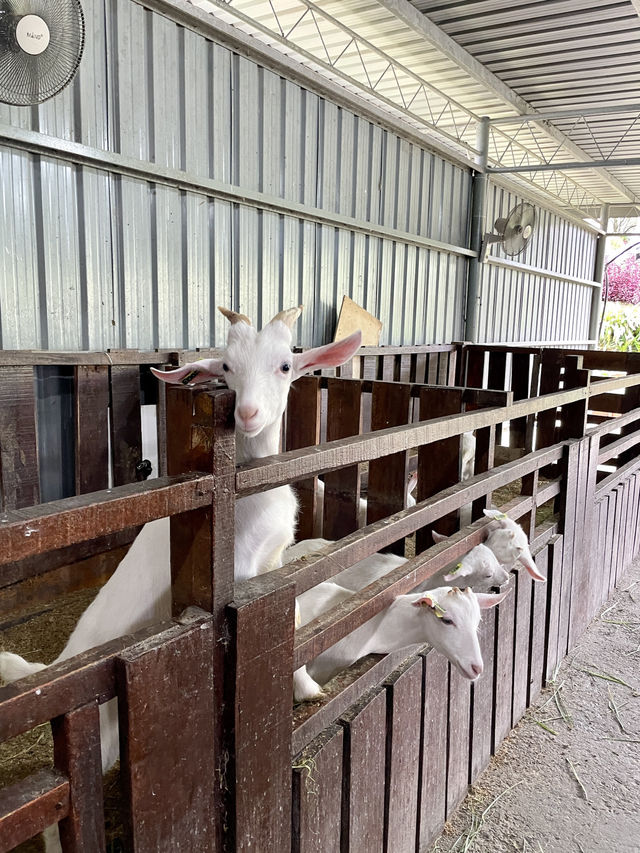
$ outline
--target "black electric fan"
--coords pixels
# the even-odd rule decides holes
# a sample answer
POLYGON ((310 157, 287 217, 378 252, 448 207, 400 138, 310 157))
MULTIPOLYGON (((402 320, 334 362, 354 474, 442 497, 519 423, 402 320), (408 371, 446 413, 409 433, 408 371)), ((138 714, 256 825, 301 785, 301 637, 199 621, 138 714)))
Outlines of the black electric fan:
POLYGON ((61 91, 72 79, 79 65, 84 45, 84 19, 79 0, 0 0, 0 101, 11 105, 24 106, 41 103, 61 91))

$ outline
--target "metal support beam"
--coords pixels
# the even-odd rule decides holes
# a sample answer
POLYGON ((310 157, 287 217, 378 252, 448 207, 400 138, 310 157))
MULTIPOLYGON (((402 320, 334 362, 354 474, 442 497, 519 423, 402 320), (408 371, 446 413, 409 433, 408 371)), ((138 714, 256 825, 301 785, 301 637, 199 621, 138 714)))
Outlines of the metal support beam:
POLYGON ((595 168, 610 168, 619 167, 640 166, 640 157, 631 157, 627 158, 614 158, 597 160, 581 161, 556 162, 533 165, 527 165, 504 167, 488 167, 487 172, 494 174, 518 173, 531 172, 554 171, 581 170, 595 168))
POLYGON ((491 125, 521 123, 545 121, 552 121, 556 119, 562 119, 582 117, 583 116, 634 113, 640 113, 640 103, 633 103, 628 105, 606 106, 595 106, 588 108, 565 110, 559 110, 547 112, 530 113, 508 117, 499 117, 491 120, 491 125))
POLYGON ((476 145, 479 152, 477 165, 479 170, 474 173, 472 186, 470 248, 474 254, 469 260, 468 271, 465 322, 465 341, 476 342, 478 338, 478 325, 480 301, 480 288, 482 273, 482 264, 480 260, 480 253, 486 226, 485 206, 488 178, 486 170, 489 142, 489 117, 482 117, 478 126, 476 145))
POLYGON ((589 327, 589 338, 593 339, 597 339, 600 313, 601 307, 601 296, 605 265, 605 255, 609 216, 609 204, 602 205, 600 221, 605 234, 600 234, 597 239, 593 279, 601 285, 593 291, 591 305, 589 327))

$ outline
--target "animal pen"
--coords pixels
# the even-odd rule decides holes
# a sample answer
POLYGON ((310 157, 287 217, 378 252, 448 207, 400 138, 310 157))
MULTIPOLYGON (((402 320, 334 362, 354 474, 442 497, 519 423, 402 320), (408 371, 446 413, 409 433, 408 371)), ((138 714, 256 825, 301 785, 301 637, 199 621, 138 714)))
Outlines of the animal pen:
POLYGON ((22 593, 41 597, 43 583, 58 591, 99 583, 116 566, 109 552, 132 539, 141 524, 170 515, 173 621, 144 629, 0 689, 0 734, 3 741, 51 720, 54 742, 54 763, 0 791, 0 850, 6 851, 58 821, 64 851, 105 851, 98 706, 117 696, 120 727, 125 849, 141 851, 405 851, 424 850, 586 627, 638 550, 640 491, 640 355, 485 345, 459 346, 366 349, 338 376, 308 376, 293 384, 283 437, 286 452, 236 469, 232 391, 173 388, 159 390, 160 478, 140 482, 140 365, 185 361, 185 353, 111 353, 109 367, 90 354, 3 353, 1 572, 0 607, 5 622, 22 593), (292 708, 292 672, 483 539, 486 523, 481 512, 494 502, 526 529, 546 584, 535 584, 522 568, 505 585, 512 593, 482 620, 480 641, 486 667, 473 685, 428 645, 368 658, 337 679, 326 700, 292 708), (234 586, 234 499, 284 483, 297 483, 301 501, 300 538, 312 533, 315 476, 325 481, 324 536, 338 541, 322 552, 234 586), (39 505, 33 367, 41 361, 72 365, 75 378, 75 496, 39 505), (406 549, 409 561, 295 632, 294 597, 375 551, 406 549), (460 435, 476 430, 476 476, 459 483, 460 435), (403 509, 409 453, 417 451, 417 505, 403 509), (367 474, 368 526, 357 530, 358 495, 364 468, 367 474), (458 510, 471 502, 473 522, 458 530, 458 510), (105 479, 110 427, 114 477, 111 489, 105 479), (452 536, 438 545, 430 544, 433 527, 452 536))

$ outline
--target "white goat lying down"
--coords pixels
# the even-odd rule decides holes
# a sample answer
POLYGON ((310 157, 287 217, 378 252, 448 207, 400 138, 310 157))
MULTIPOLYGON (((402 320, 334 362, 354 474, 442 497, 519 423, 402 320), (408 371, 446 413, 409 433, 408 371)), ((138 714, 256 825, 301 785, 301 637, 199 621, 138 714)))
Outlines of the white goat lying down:
MULTIPOLYGON (((476 680, 483 671, 483 663, 477 635, 481 609, 496 606, 508 593, 489 595, 447 586, 427 591, 400 595, 385 609, 310 662, 305 673, 299 670, 294 674, 294 701, 299 702, 320 698, 323 694, 320 685, 324 684, 340 671, 368 654, 392 652, 415 644, 428 643, 446 656, 467 679, 476 680)), ((324 582, 297 597, 303 626, 352 595, 353 591, 331 582, 324 582)))

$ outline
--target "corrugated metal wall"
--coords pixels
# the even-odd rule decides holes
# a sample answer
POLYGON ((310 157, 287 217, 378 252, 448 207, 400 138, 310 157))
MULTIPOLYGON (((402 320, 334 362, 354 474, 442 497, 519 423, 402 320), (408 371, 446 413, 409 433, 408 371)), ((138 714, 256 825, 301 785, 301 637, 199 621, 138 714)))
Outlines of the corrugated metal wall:
MULTIPOLYGON (((331 224, 175 187, 166 182, 141 179, 20 150, 19 144, 0 146, 0 324, 2 348, 89 349, 211 346, 224 341, 226 323, 215 310, 217 303, 237 307, 258 321, 266 321, 282 307, 303 302, 306 306, 298 340, 307 345, 332 338, 341 296, 346 293, 382 320, 384 343, 441 342, 461 337, 466 265, 464 256, 331 224)), ((74 83, 53 99, 34 109, 0 106, 0 122, 188 173, 195 180, 207 179, 457 246, 465 246, 470 176, 463 170, 254 63, 129 0, 82 0, 88 29, 84 58, 74 83)))
MULTIPOLYGON (((37 109, 0 106, 0 126, 14 128, 15 141, 0 143, 0 349, 86 349, 212 346, 224 342, 225 322, 214 306, 233 306, 263 323, 284 306, 305 303, 297 342, 307 346, 331 339, 343 293, 383 320, 383 344, 447 342, 463 337, 467 260, 455 247, 466 247, 471 173, 234 52, 129 0, 82 0, 88 28, 85 53, 74 83, 37 109), (79 143, 95 157, 92 165, 73 163, 61 149, 58 156, 28 153, 28 131, 35 131, 63 150, 65 143, 79 143), (146 174, 135 177, 118 166, 127 160, 139 162, 146 174)), ((492 341, 586 338, 591 290, 584 286, 486 264, 483 278, 480 338, 492 341)), ((539 228, 524 261, 576 277, 592 277, 594 237, 544 209, 539 211, 539 228)), ((488 222, 505 213, 519 200, 494 186, 489 192, 488 222)))
MULTIPOLYGON (((478 338, 482 341, 550 341, 585 340, 589 338, 589 321, 593 288, 576 280, 593 280, 596 240, 595 234, 536 204, 536 229, 523 254, 511 259, 518 263, 556 273, 560 278, 499 265, 490 258, 483 266, 478 338)), ((490 182, 487 194, 487 230, 491 230, 496 219, 504 216, 524 199, 490 182)), ((499 258, 505 257, 499 248, 493 248, 490 253, 499 258)))

